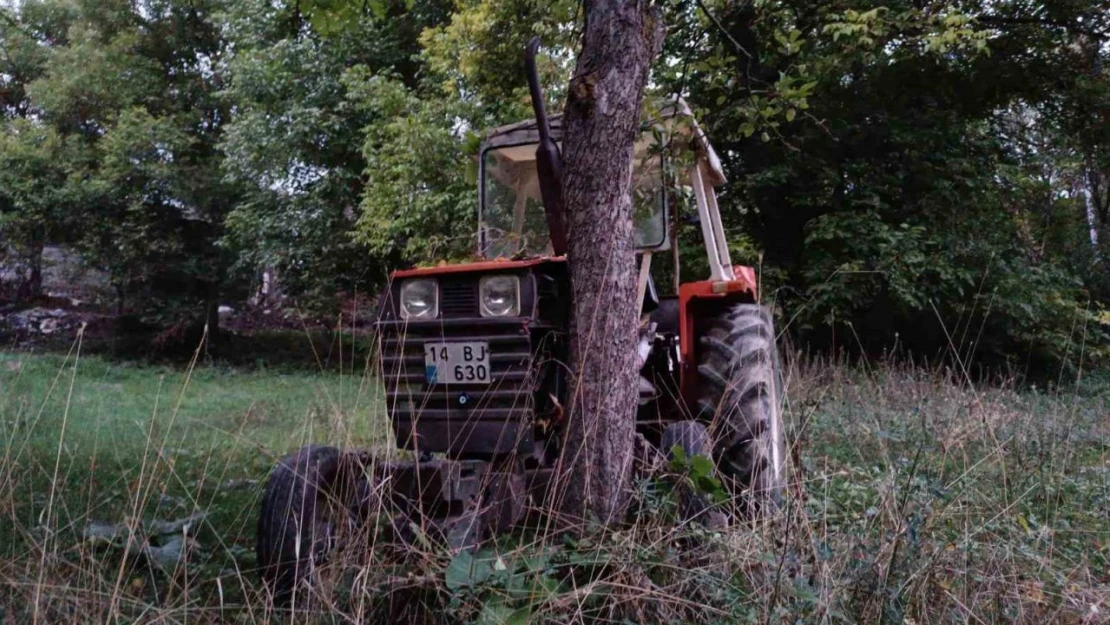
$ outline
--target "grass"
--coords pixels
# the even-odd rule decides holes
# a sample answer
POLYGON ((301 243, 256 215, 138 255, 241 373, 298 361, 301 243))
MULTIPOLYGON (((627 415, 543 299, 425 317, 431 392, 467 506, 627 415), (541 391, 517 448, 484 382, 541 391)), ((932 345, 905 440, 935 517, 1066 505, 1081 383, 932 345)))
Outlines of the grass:
POLYGON ((917 622, 1110 622, 1110 425, 1106 393, 1015 391, 1012 384, 974 388, 948 370, 882 369, 865 374, 847 372, 842 368, 823 368, 821 375, 798 379, 793 390, 799 435, 794 444, 802 453, 795 480, 804 497, 805 521, 815 553, 813 567, 834 577, 817 588, 856 595, 847 605, 861 620, 898 622, 897 616, 917 622))
POLYGON ((386 438, 378 387, 357 374, 297 372, 194 367, 156 368, 87 357, 6 353, 0 355, 0 584, 0 623, 42 616, 49 622, 60 614, 35 611, 56 601, 84 606, 101 604, 79 594, 120 597, 125 586, 132 602, 163 602, 184 574, 197 582, 200 597, 214 590, 225 601, 241 601, 247 586, 240 573, 253 567, 253 528, 263 478, 282 455, 312 440, 351 446, 380 446, 386 438), (124 554, 123 532, 142 532, 154 547, 171 546, 185 521, 189 521, 188 572, 171 557, 157 566, 134 561, 134 553, 124 554), (54 587, 72 590, 75 583, 82 588, 74 597, 52 596, 54 587), (173 531, 157 536, 158 524, 173 531))
MULTIPOLYGON (((807 360, 789 370, 787 416, 791 448, 790 484, 781 512, 762 521, 717 531, 675 524, 675 504, 668 492, 639 481, 634 498, 635 518, 619 528, 597 529, 574 541, 525 530, 499 539, 475 554, 454 554, 429 545, 405 556, 383 552, 342 562, 354 580, 325 601, 331 610, 296 618, 319 622, 876 623, 1110 623, 1110 400, 1105 383, 1051 390, 1019 389, 1010 382, 978 387, 950 370, 893 364, 864 369, 807 360)), ((0 622, 289 622, 291 616, 271 612, 256 587, 252 546, 260 482, 278 457, 309 441, 384 447, 386 425, 375 385, 359 374, 197 368, 151 368, 72 356, 1 354, 0 359, 0 622)))

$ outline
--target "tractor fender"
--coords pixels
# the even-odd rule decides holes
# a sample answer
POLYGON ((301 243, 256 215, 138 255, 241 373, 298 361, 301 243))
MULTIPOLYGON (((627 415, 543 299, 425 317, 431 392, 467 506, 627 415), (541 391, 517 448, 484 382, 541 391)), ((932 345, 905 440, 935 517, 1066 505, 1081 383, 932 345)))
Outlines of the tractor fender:
POLYGON ((698 339, 698 322, 700 318, 699 311, 706 308, 709 303, 729 304, 759 301, 758 284, 754 268, 747 266, 733 266, 734 280, 717 281, 709 280, 680 284, 678 301, 680 353, 681 357, 680 388, 683 397, 690 400, 696 389, 697 377, 697 360, 696 347, 698 339))

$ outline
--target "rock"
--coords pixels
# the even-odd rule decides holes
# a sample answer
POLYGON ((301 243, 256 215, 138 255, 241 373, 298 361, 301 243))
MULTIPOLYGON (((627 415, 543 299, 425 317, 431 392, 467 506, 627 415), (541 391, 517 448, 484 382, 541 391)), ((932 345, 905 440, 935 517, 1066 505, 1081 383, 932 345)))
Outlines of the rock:
POLYGON ((79 318, 73 317, 65 310, 60 308, 55 309, 33 308, 8 314, 6 318, 7 327, 18 333, 41 334, 47 335, 74 328, 78 325, 79 318))
POLYGON ((150 535, 157 536, 193 534, 195 526, 206 518, 206 513, 199 512, 184 518, 171 521, 155 521, 148 524, 147 531, 150 535))
POLYGON ((130 549, 137 549, 142 539, 136 531, 124 524, 113 524, 94 521, 89 521, 82 533, 82 537, 90 544, 97 545, 111 546, 130 549))
POLYGON ((190 550, 196 547, 196 542, 183 536, 173 536, 160 546, 148 545, 144 550, 145 555, 157 566, 164 571, 171 571, 186 560, 190 550))
POLYGON ((163 493, 159 497, 159 505, 162 506, 178 508, 183 508, 187 507, 187 503, 184 498, 170 495, 163 493))
POLYGON ((14 330, 19 331, 23 331, 29 328, 31 324, 31 318, 29 314, 32 311, 21 311, 23 312, 14 313, 8 316, 7 319, 8 325, 14 330))
POLYGON ((83 537, 90 542, 105 542, 110 543, 129 534, 129 529, 125 526, 121 524, 111 524, 93 521, 90 521, 86 526, 83 532, 83 537))

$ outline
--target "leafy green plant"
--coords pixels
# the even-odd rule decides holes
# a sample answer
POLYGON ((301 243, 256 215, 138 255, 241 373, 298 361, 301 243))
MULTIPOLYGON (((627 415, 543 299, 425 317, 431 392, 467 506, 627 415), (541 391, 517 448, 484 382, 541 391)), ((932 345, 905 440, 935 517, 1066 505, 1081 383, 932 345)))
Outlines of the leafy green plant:
POLYGON ((671 470, 685 479, 689 480, 696 493, 706 495, 715 503, 724 503, 729 499, 729 495, 716 473, 716 468, 712 459, 700 454, 688 458, 681 445, 676 444, 670 451, 670 462, 671 470))

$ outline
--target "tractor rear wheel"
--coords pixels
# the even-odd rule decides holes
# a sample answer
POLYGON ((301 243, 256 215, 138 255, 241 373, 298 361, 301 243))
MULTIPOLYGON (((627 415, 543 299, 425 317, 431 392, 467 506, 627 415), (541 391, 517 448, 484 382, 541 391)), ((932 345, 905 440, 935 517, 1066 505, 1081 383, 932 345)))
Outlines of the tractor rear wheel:
POLYGON ((341 533, 349 530, 356 521, 349 502, 344 500, 350 493, 351 480, 344 476, 342 453, 334 447, 320 446, 307 446, 281 460, 268 479, 263 497, 257 531, 256 553, 263 583, 276 606, 286 606, 307 581, 311 583, 317 571, 334 549, 341 533))
POLYGON ((748 515, 755 515, 778 502, 784 482, 784 455, 780 401, 781 381, 772 318, 767 308, 753 304, 731 304, 707 320, 700 333, 698 368, 698 409, 702 418, 710 422, 715 440, 715 458, 719 471, 748 515))

